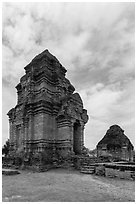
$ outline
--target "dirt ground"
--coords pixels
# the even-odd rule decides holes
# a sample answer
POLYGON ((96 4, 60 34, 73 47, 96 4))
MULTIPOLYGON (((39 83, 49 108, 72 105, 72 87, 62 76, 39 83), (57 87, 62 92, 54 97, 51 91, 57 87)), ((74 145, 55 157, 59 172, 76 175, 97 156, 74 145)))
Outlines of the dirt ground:
POLYGON ((3 202, 63 202, 119 202, 119 201, 123 202, 134 201, 135 195, 135 183, 134 181, 101 177, 93 175, 79 173, 78 171, 73 170, 54 169, 56 170, 51 170, 46 172, 38 173, 34 173, 27 171, 21 171, 21 174, 9 176, 2 175, 3 197, 3 202))

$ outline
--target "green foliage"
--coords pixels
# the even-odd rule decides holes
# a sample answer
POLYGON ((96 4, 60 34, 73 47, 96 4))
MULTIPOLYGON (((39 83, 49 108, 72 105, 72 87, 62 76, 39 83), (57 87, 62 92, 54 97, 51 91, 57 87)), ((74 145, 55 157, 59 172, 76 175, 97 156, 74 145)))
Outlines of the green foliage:
POLYGON ((10 146, 9 139, 8 139, 2 148, 2 155, 7 156, 9 152, 10 146))
POLYGON ((22 145, 21 147, 17 149, 16 154, 15 156, 18 157, 23 158, 24 156, 24 149, 22 145))
POLYGON ((89 149, 84 146, 83 145, 82 151, 82 155, 88 155, 89 153, 89 149))

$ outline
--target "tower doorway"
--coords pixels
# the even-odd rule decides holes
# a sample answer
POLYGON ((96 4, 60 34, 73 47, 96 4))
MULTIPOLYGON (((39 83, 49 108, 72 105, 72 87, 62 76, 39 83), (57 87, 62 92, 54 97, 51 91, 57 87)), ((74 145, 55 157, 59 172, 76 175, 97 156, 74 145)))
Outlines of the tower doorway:
POLYGON ((79 154, 80 154, 81 150, 81 127, 79 121, 76 121, 73 126, 73 150, 76 155, 79 154))

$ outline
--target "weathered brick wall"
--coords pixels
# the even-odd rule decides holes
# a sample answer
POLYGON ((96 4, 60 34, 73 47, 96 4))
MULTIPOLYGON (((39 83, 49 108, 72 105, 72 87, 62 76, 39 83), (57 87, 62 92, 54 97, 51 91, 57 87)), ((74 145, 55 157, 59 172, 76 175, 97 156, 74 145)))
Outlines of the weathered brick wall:
POLYGON ((43 121, 44 123, 44 114, 42 113, 38 113, 40 114, 36 114, 34 117, 34 135, 33 139, 36 140, 43 139, 43 134, 44 130, 43 123, 44 125, 43 121))
POLYGON ((58 132, 54 129, 53 128, 53 122, 54 118, 52 118, 52 116, 45 113, 44 112, 43 123, 43 139, 52 140, 56 139, 54 137, 53 131, 54 131, 58 132))
POLYGON ((68 126, 64 126, 66 127, 58 127, 58 137, 57 135, 58 140, 71 140, 72 136, 71 134, 70 127, 68 126))
MULTIPOLYGON (((78 93, 73 93, 75 89, 68 79, 65 78, 66 70, 55 57, 46 50, 37 56, 24 68, 26 73, 20 80, 20 81, 16 87, 19 98, 15 107, 9 111, 8 115, 10 120, 14 121, 13 125, 11 125, 10 134, 11 140, 18 143, 18 147, 22 145, 23 141, 25 141, 23 145, 25 154, 30 158, 30 154, 45 154, 43 158, 55 157, 55 154, 66 157, 69 152, 73 153, 74 148, 75 150, 75 154, 80 153, 83 146, 84 140, 84 127, 88 120, 87 111, 83 107, 83 103, 81 98, 78 93), (79 131, 77 128, 74 132, 74 123, 79 124, 79 131), (17 129, 17 125, 21 125, 20 129, 17 129)), ((14 146, 16 149, 16 144, 14 146)))

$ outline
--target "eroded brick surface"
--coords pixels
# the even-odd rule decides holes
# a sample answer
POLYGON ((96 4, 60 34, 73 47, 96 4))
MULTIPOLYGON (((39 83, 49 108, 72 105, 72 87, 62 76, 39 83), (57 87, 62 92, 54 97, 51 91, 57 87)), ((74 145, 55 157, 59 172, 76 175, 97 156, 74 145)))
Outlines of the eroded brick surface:
POLYGON ((87 111, 83 107, 82 99, 78 93, 74 93, 75 89, 68 79, 65 76, 66 70, 55 57, 46 50, 35 57, 25 68, 25 75, 21 78, 19 83, 16 87, 17 91, 17 105, 8 112, 10 128, 10 154, 13 155, 17 153, 22 153, 25 160, 35 157, 42 161, 52 160, 54 157, 54 160, 58 159, 62 157, 67 157, 71 154, 82 154, 83 145, 84 137, 84 127, 88 120, 87 111))

